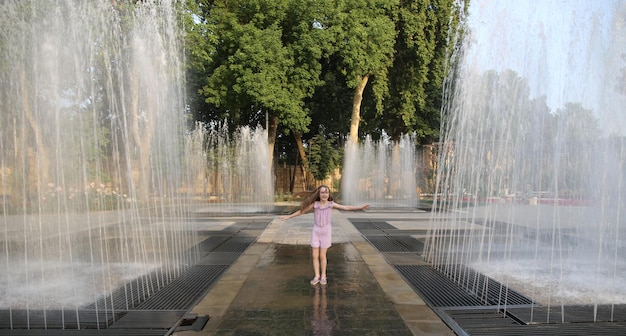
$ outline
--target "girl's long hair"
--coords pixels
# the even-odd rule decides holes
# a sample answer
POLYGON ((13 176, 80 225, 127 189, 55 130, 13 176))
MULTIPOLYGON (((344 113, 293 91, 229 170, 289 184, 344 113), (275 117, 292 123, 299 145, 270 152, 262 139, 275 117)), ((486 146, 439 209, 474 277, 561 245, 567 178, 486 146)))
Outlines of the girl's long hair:
POLYGON ((316 201, 320 201, 320 196, 319 196, 321 188, 326 188, 329 192, 329 196, 328 201, 334 201, 330 188, 326 185, 321 185, 312 191, 305 191, 297 194, 302 197, 300 208, 301 212, 304 213, 307 208, 316 201))

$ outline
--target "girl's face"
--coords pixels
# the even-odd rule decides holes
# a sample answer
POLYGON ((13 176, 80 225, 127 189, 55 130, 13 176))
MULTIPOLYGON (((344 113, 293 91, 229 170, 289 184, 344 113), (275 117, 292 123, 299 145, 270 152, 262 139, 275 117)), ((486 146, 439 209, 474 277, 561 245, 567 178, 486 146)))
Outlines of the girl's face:
POLYGON ((319 193, 320 200, 321 200, 325 201, 329 199, 330 193, 329 189, 324 187, 321 187, 319 193))

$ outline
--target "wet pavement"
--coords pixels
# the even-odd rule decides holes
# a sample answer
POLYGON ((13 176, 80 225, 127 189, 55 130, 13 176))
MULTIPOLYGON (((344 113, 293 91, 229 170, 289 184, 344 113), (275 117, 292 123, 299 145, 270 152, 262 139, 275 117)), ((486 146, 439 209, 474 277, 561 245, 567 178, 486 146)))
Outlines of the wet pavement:
MULTIPOLYGON (((333 245, 328 251, 328 284, 311 286, 309 282, 313 275, 309 243, 312 215, 299 216, 286 222, 274 219, 260 235, 257 241, 247 249, 223 275, 190 313, 210 318, 202 330, 175 332, 176 336, 207 335, 455 335, 421 299, 379 252, 366 240, 348 219, 361 218, 380 218, 407 217, 407 213, 346 212, 333 210, 333 245)), ((411 213, 410 216, 425 217, 425 213, 411 213)), ((422 260, 411 260, 413 264, 422 260)), ((422 258, 415 255, 411 259, 422 258)))

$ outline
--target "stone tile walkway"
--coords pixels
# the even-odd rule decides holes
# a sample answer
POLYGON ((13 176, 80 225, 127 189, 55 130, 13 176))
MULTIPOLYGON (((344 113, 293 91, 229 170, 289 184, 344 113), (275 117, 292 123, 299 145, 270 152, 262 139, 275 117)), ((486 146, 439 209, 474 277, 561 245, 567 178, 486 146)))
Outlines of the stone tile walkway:
POLYGON ((211 318, 201 331, 184 331, 175 333, 176 336, 207 335, 455 335, 385 260, 383 256, 367 242, 347 218, 381 216, 392 218, 401 214, 378 214, 362 212, 344 212, 334 211, 333 216, 333 245, 328 252, 328 285, 310 286, 309 281, 313 275, 310 248, 308 244, 312 215, 300 216, 286 222, 274 219, 256 242, 246 250, 190 313, 200 316, 207 315, 211 318))

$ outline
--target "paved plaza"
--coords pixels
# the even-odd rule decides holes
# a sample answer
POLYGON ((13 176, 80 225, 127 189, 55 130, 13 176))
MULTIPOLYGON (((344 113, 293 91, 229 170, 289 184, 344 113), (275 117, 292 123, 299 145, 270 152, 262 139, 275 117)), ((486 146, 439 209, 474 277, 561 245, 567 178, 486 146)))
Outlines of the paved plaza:
MULTIPOLYGON (((461 336, 524 335, 623 335, 626 328, 626 305, 547 305, 493 279, 466 268, 457 282, 423 260, 426 239, 434 222, 431 214, 417 209, 348 211, 333 210, 333 245, 328 252, 328 284, 312 286, 309 282, 314 275, 309 244, 313 215, 309 214, 283 222, 278 216, 295 211, 297 204, 279 204, 272 214, 234 214, 197 211, 190 220, 194 233, 189 252, 198 255, 185 271, 145 298, 138 289, 162 279, 160 272, 154 272, 133 280, 92 304, 66 310, 0 310, 0 335, 15 336, 118 336, 283 335, 457 335, 461 336)), ((437 220, 444 220, 446 229, 437 231, 438 238, 447 239, 453 235, 471 235, 469 231, 490 229, 494 236, 508 232, 514 224, 497 221, 485 226, 438 214, 437 220)))
MULTIPOLYGON (((415 230, 415 222, 405 223, 405 218, 416 218, 426 225, 429 214, 418 210, 406 212, 348 211, 333 210, 333 245, 328 252, 328 284, 312 286, 308 282, 313 276, 309 243, 312 221, 312 213, 285 221, 274 217, 256 240, 229 268, 190 312, 198 316, 208 316, 209 320, 201 330, 174 332, 178 336, 205 335, 455 335, 450 329, 424 302, 389 263, 382 254, 367 241, 351 221, 356 219, 393 221, 395 217, 403 219, 393 222, 396 227, 408 226, 415 230)), ((408 254, 413 263, 422 263, 420 255, 408 254)))

